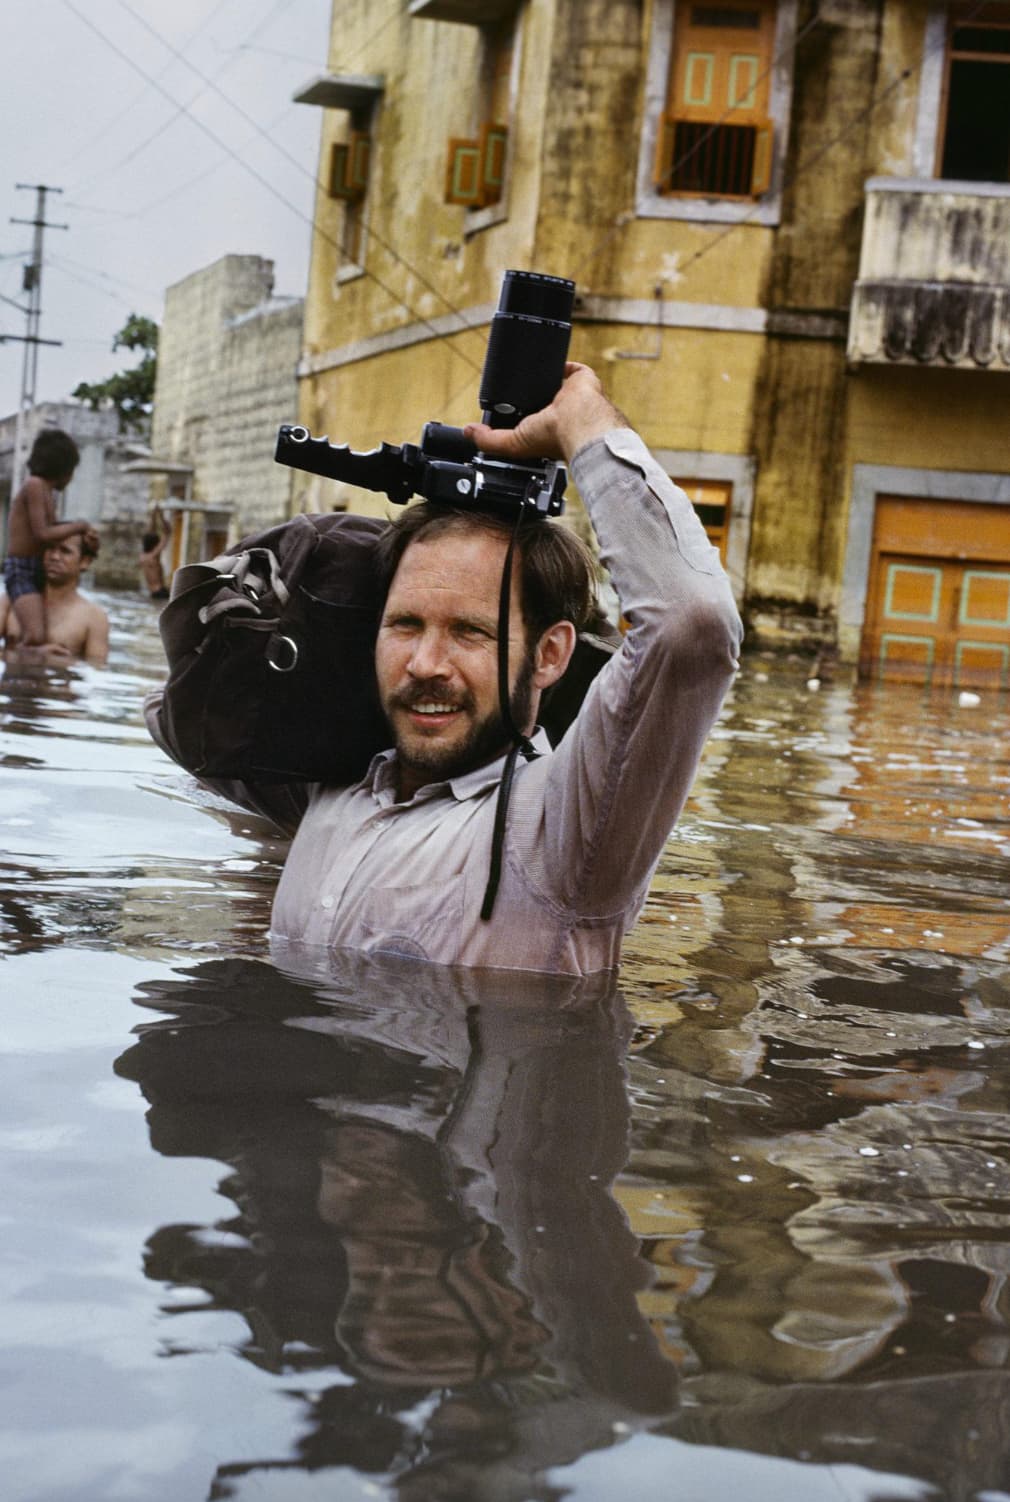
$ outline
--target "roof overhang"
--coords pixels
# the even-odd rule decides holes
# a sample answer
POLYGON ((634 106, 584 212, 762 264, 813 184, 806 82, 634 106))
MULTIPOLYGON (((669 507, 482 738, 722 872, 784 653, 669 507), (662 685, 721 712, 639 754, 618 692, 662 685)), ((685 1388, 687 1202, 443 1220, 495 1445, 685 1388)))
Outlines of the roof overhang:
POLYGON ((384 75, 335 74, 325 73, 312 79, 292 96, 294 102, 318 106, 324 108, 354 111, 373 104, 386 87, 384 75))
POLYGON ((122 473, 143 473, 186 476, 191 476, 194 471, 194 465, 162 459, 152 455, 132 460, 119 467, 122 473))

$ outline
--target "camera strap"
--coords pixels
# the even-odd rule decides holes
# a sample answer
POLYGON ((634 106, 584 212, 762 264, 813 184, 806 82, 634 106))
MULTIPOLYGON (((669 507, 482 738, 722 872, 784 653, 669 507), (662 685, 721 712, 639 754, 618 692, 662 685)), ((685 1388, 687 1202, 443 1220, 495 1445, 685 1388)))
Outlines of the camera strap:
POLYGON ((501 875, 507 816, 516 765, 520 753, 529 762, 538 755, 528 737, 516 726, 511 709, 509 685, 509 636, 511 589, 514 556, 524 516, 520 509, 517 515, 504 562, 499 599, 498 622, 498 685, 501 717, 512 741, 505 763, 497 796, 489 874, 480 915, 483 921, 489 921, 492 915, 501 875))

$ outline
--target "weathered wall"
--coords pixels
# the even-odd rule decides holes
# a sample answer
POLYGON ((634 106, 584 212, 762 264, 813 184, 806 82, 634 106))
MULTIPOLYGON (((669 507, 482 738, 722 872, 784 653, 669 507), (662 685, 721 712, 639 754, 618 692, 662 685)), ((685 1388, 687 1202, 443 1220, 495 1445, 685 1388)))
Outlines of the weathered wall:
MULTIPOLYGON (((817 339, 772 334, 765 343, 756 385, 752 446, 759 464, 747 594, 752 615, 772 613, 779 607, 825 618, 820 630, 830 637, 838 580, 835 568, 840 549, 845 485, 847 378, 844 343, 851 289, 857 273, 871 103, 876 87, 883 0, 832 0, 797 47, 792 140, 783 213, 768 270, 766 301, 770 315, 820 314, 834 335, 817 339), (846 137, 843 122, 854 122, 846 137)), ((812 14, 802 7, 799 18, 801 32, 812 14)))
POLYGON ((867 365, 850 378, 846 451, 846 472, 856 463, 1000 474, 1009 471, 1007 434, 1010 405, 1010 374, 867 365))
MULTIPOLYGON (((832 642, 845 560, 852 465, 885 462, 928 467, 1002 470, 1004 379, 991 373, 847 368, 846 343, 869 177, 911 177, 929 154, 928 134, 940 126, 919 111, 931 0, 798 0, 795 38, 775 58, 776 77, 784 80, 775 137, 783 171, 780 200, 732 207, 648 201, 638 168, 649 100, 656 97, 662 27, 671 21, 670 0, 533 0, 521 6, 522 84, 514 125, 507 216, 475 231, 464 210, 442 203, 446 140, 473 127, 465 111, 478 56, 478 32, 469 26, 413 21, 396 1, 334 0, 330 68, 353 56, 356 70, 386 77, 376 116, 363 275, 342 268, 336 248, 342 208, 319 195, 299 414, 313 430, 359 447, 414 438, 430 416, 457 423, 473 415, 488 314, 507 266, 528 267, 574 277, 579 287, 571 354, 595 364, 616 401, 653 447, 699 457, 711 475, 744 459, 756 477, 747 558, 745 612, 758 637, 832 642), (444 338, 452 309, 467 309, 479 328, 444 338), (424 341, 395 349, 425 318, 437 321, 424 341)), ((322 164, 349 124, 345 112, 323 111, 322 164)), ((329 504, 336 487, 300 481, 300 504, 329 504)), ((339 499, 364 510, 386 505, 344 488, 339 499)))
MULTIPOLYGON (((385 76, 385 90, 376 108, 363 255, 369 275, 355 274, 338 249, 344 207, 319 189, 306 315, 300 417, 314 430, 365 448, 382 439, 414 439, 429 416, 459 422, 477 415, 477 389, 491 313, 505 268, 530 266, 539 196, 542 126, 553 15, 553 0, 528 0, 520 27, 519 100, 510 135, 507 205, 478 231, 464 207, 443 203, 448 140, 475 130, 480 40, 476 27, 409 18, 400 0, 334 0, 329 67, 340 73, 342 57, 355 57, 355 71, 385 76), (384 352, 355 366, 333 365, 328 357, 359 340, 419 328, 426 338, 407 359, 395 354, 386 373, 384 352), (447 340, 437 337, 443 326, 424 330, 424 320, 451 319, 461 309, 478 325, 473 333, 447 340)), ((344 111, 321 111, 320 180, 325 176, 332 141, 346 138, 348 118, 344 111)), ((564 267, 539 263, 536 269, 563 274, 564 267)))
POLYGON ((192 498, 217 506, 234 508, 236 535, 269 525, 290 514, 291 472, 272 461, 277 426, 296 417, 297 404, 296 366, 301 343, 303 303, 296 298, 272 298, 273 263, 260 257, 229 255, 168 288, 161 330, 151 441, 157 458, 193 464, 192 498))
MULTIPOLYGON (((653 349, 652 302, 657 284, 666 298, 752 310, 758 304, 772 232, 758 225, 742 225, 727 245, 711 248, 711 226, 633 217, 648 9, 638 0, 530 0, 522 9, 520 103, 513 120, 507 216, 471 234, 466 210, 441 202, 447 138, 471 127, 466 102, 479 44, 473 27, 392 17, 385 27, 376 6, 334 0, 331 68, 339 72, 341 57, 356 57, 355 70, 386 78, 376 115, 364 259, 371 275, 351 275, 336 249, 343 209, 320 191, 306 317, 299 416, 314 431, 358 447, 416 438, 428 417, 458 423, 476 415, 478 378, 486 343, 488 317, 507 267, 526 267, 576 278, 580 296, 571 354, 595 362, 616 397, 655 446, 745 452, 760 339, 749 333, 672 329, 663 333, 661 360, 625 361, 615 351, 653 349), (479 312, 474 333, 428 340, 405 349, 367 347, 361 358, 344 364, 357 340, 378 340, 428 319, 446 318, 454 308, 479 312), (613 324, 585 299, 642 299, 649 307, 643 324, 613 324), (698 255, 687 277, 677 268, 698 255)), ((347 112, 323 110, 320 165, 324 173, 332 141, 347 135, 347 112)), ((317 507, 335 488, 307 477, 300 483, 299 502, 317 507)), ((346 488, 339 493, 359 510, 372 503, 346 488)))

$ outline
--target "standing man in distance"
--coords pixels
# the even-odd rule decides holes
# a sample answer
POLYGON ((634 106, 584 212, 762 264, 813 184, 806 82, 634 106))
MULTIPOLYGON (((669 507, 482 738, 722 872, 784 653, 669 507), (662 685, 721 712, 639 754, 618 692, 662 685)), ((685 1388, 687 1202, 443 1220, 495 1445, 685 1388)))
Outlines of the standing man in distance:
MULTIPOLYGON (((466 431, 486 453, 506 459, 564 458, 585 502, 629 625, 622 646, 590 686, 578 716, 555 749, 535 727, 541 694, 563 675, 592 602, 592 563, 565 529, 540 520, 519 530, 507 646, 512 718, 538 755, 517 765, 493 916, 481 916, 494 839, 497 796, 511 739, 498 703, 498 594, 512 526, 483 512, 411 505, 378 544, 388 586, 375 653, 376 676, 394 747, 375 758, 364 780, 350 787, 212 785, 241 802, 296 830, 273 905, 272 936, 277 943, 400 953, 443 963, 584 975, 617 967, 622 941, 645 900, 652 872, 689 792, 704 743, 735 669, 742 631, 726 576, 686 496, 673 485, 609 401, 590 368, 572 363, 552 405, 508 431, 473 425, 466 431)), ((161 742, 157 694, 149 702, 149 726, 161 742)))
POLYGON ((139 559, 140 574, 152 601, 166 601, 169 597, 169 589, 166 583, 162 555, 171 535, 171 529, 160 508, 156 505, 151 520, 152 529, 143 534, 139 559))
MULTIPOLYGON (((86 538, 78 533, 46 546, 42 556, 42 570, 44 578, 44 604, 48 625, 48 638, 44 649, 46 661, 58 663, 73 657, 81 657, 100 665, 107 660, 109 640, 109 620, 104 608, 80 593, 78 588, 81 576, 95 556, 86 538)), ((24 645, 19 621, 8 597, 0 597, 0 638, 8 649, 24 645)))

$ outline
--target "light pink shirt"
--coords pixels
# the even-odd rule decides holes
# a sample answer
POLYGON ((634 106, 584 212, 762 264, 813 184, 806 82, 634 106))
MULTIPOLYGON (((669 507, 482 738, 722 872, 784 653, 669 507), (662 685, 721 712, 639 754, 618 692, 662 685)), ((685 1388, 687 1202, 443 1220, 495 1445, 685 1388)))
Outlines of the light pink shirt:
MULTIPOLYGON (((364 781, 351 787, 311 786, 275 897, 271 934, 280 941, 404 954, 441 963, 585 975, 618 966, 622 939, 642 907, 654 867, 689 792, 704 744, 736 666, 742 630, 727 579, 689 500, 667 477, 632 430, 618 429, 582 449, 571 466, 629 625, 622 647, 593 682, 574 724, 553 752, 542 733, 534 743, 544 753, 531 763, 519 761, 510 805, 500 886, 490 922, 479 917, 490 863, 496 795, 504 759, 447 782, 425 785, 408 802, 396 802, 394 751, 376 757, 364 781)), ((266 790, 228 786, 245 806, 267 808, 266 790)))

